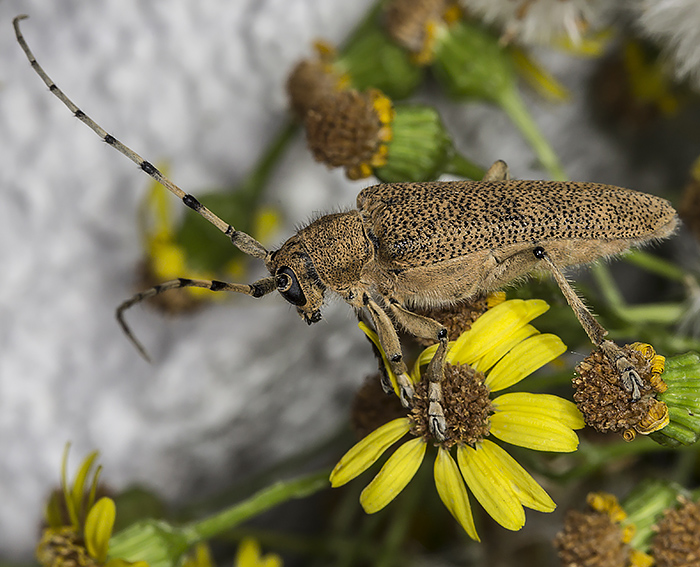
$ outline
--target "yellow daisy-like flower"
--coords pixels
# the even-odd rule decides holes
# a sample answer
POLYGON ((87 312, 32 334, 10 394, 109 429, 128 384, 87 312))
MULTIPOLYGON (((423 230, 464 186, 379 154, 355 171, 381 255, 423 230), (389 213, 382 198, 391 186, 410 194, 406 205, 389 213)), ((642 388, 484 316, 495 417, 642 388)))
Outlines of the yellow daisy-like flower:
MULTIPOLYGON (((434 355, 437 346, 426 348, 416 362, 412 375, 416 391, 413 408, 408 416, 394 420, 380 427, 349 450, 332 471, 330 479, 334 488, 352 480, 376 462, 387 449, 410 432, 415 437, 403 443, 389 458, 380 471, 361 494, 360 501, 366 513, 374 513, 386 506, 411 480, 422 463, 429 443, 437 445, 438 451, 434 466, 436 488, 442 501, 472 539, 479 540, 474 524, 467 488, 488 513, 505 528, 516 531, 525 524, 525 507, 545 512, 553 511, 556 505, 542 487, 493 439, 538 451, 573 452, 579 444, 575 430, 584 427, 582 415, 573 403, 553 395, 510 392, 491 398, 490 394, 514 385, 564 352, 567 348, 556 335, 540 333, 528 323, 550 307, 542 300, 510 300, 495 306, 475 321, 471 328, 450 343, 444 380, 442 384, 443 404, 447 426, 446 439, 439 443, 431 436, 427 421, 427 387, 420 373, 434 355), (451 454, 456 447, 456 460, 451 454)), ((365 332, 378 345, 376 335, 365 327, 365 332)), ((395 380, 386 364, 391 380, 395 380)))
POLYGON ((63 567, 69 565, 75 567, 125 567, 130 565, 136 567, 149 567, 145 561, 130 562, 119 558, 108 557, 108 550, 116 515, 115 501, 107 497, 103 497, 96 501, 97 483, 101 468, 93 469, 98 453, 93 451, 83 460, 71 487, 67 481, 67 462, 69 447, 68 443, 63 454, 61 473, 61 490, 53 494, 46 508, 46 525, 36 551, 37 558, 42 565, 48 567, 63 567))

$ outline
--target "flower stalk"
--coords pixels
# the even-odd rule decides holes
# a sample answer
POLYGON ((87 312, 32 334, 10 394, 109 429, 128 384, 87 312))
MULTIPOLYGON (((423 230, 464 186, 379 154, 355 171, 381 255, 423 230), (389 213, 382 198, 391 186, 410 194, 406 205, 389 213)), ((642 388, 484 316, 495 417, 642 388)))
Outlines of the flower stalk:
POLYGON ((160 520, 145 520, 135 523, 114 535, 110 541, 109 555, 128 560, 145 560, 150 567, 174 567, 186 551, 197 544, 222 534, 245 521, 288 500, 307 497, 329 486, 327 470, 288 481, 282 481, 263 489, 244 501, 202 520, 195 521, 183 526, 174 526, 160 520))

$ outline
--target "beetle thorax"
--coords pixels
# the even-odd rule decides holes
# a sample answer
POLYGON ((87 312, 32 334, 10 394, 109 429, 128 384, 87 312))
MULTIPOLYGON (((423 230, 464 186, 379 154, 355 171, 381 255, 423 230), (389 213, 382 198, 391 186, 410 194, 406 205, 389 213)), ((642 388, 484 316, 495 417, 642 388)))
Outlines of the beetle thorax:
POLYGON ((341 294, 359 281, 362 269, 372 257, 372 246, 367 237, 358 210, 344 213, 339 213, 322 216, 303 229, 299 231, 298 235, 312 261, 320 279, 329 288, 341 294))

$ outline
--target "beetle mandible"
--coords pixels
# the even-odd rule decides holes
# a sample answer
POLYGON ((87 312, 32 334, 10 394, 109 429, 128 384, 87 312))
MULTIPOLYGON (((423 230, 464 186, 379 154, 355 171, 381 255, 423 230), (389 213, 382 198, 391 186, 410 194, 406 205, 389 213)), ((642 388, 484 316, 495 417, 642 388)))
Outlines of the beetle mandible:
POLYGON ((243 293, 258 298, 277 290, 309 325, 321 321, 321 309, 328 293, 338 295, 357 311, 369 313, 398 384, 402 401, 408 407, 414 392, 403 359, 396 326, 415 336, 439 341, 436 353, 428 365, 429 421, 432 435, 443 441, 446 429, 441 388, 448 342, 445 326, 413 311, 418 308, 436 308, 463 302, 481 293, 496 290, 537 268, 551 272, 593 344, 602 350, 619 372, 624 389, 636 400, 642 380, 620 347, 605 338, 607 331, 597 322, 563 276, 561 268, 590 262, 672 235, 678 224, 678 217, 668 200, 613 186, 591 183, 511 180, 506 163, 497 160, 480 181, 378 184, 360 191, 355 210, 322 216, 298 231, 277 250, 270 251, 248 234, 236 230, 162 175, 150 162, 146 161, 84 114, 53 82, 36 61, 19 29, 20 15, 12 21, 18 41, 33 67, 48 87, 80 120, 226 235, 243 253, 263 260, 270 275, 251 284, 241 284, 180 278, 141 292, 119 306, 116 316, 128 336, 145 357, 145 352, 123 320, 123 312, 136 303, 170 289, 195 287, 243 293))

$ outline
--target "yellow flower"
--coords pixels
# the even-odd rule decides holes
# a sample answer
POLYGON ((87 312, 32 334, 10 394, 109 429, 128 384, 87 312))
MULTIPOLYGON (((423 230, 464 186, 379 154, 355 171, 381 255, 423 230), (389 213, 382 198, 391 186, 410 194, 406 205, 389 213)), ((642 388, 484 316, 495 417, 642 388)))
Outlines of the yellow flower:
MULTIPOLYGON (((433 356, 437 346, 426 348, 416 362, 412 375, 416 391, 413 408, 408 416, 394 420, 378 428, 348 451, 334 468, 330 478, 333 487, 340 486, 355 478, 376 462, 387 449, 410 432, 414 438, 402 444, 389 458, 380 471, 361 494, 360 503, 368 514, 383 508, 408 484, 422 463, 429 442, 438 446, 434 468, 435 484, 441 500, 471 538, 479 540, 474 524, 467 488, 487 512, 506 529, 517 530, 525 524, 524 507, 546 512, 554 510, 555 504, 542 487, 493 439, 534 450, 560 452, 574 452, 579 444, 575 430, 584 427, 583 418, 573 403, 552 395, 511 392, 491 398, 490 394, 514 385, 564 352, 567 348, 556 335, 540 333, 528 323, 550 307, 542 300, 510 300, 493 307, 475 321, 471 328, 449 346, 445 378, 442 383, 443 405, 447 427, 446 439, 440 443, 431 437, 427 423, 427 386, 421 376, 422 369, 433 356), (456 446, 456 461, 450 452, 456 446)), ((365 327, 365 333, 378 344, 375 334, 365 327)))
POLYGON ((66 444, 61 469, 61 490, 53 495, 48 504, 46 511, 46 526, 36 550, 37 558, 42 565, 49 567, 60 567, 70 565, 77 567, 103 566, 108 567, 124 567, 128 565, 140 567, 149 567, 145 561, 130 562, 117 558, 108 558, 109 544, 116 516, 116 509, 114 501, 107 497, 102 497, 96 503, 97 484, 101 467, 92 472, 98 453, 93 451, 82 462, 72 486, 67 485, 67 459, 70 445, 66 444))
POLYGON ((241 542, 237 552, 236 558, 234 563, 234 567, 282 567, 282 562, 280 556, 273 554, 261 555, 261 549, 259 543, 255 540, 251 538, 244 538, 241 542))

